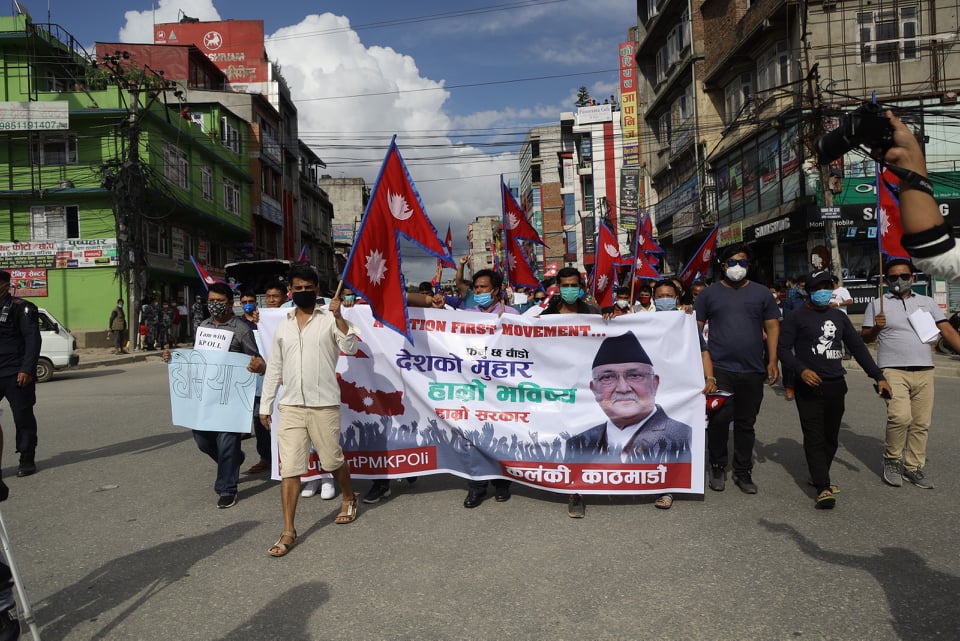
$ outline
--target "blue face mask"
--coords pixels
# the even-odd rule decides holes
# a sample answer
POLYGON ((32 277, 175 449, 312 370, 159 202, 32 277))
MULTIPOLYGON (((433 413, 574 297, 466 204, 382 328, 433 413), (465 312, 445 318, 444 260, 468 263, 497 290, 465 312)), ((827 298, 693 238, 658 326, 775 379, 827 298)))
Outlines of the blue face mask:
POLYGON ((655 303, 656 311, 673 311, 677 310, 677 303, 675 298, 659 298, 654 301, 655 303))
POLYGON ((492 293, 486 292, 488 293, 474 293, 474 300, 478 306, 483 307, 487 307, 492 303, 493 299, 492 293))
POLYGON ((256 312, 256 305, 252 303, 247 303, 242 306, 243 312, 247 314, 252 314, 255 310, 256 312))
POLYGON ((821 289, 813 292, 810 295, 810 299, 816 306, 824 307, 828 305, 832 297, 832 290, 821 289))
POLYGON ((565 286, 559 288, 562 300, 568 304, 574 304, 583 294, 583 290, 577 286, 565 286))

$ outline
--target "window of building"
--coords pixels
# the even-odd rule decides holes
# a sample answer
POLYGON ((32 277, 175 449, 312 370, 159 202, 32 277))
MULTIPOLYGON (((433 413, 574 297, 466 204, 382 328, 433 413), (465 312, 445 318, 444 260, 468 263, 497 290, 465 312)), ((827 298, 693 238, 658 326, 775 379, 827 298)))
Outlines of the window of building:
POLYGON ((226 116, 221 116, 221 130, 220 135, 223 146, 238 155, 242 153, 242 143, 240 131, 232 126, 226 116))
POLYGON ((752 86, 752 75, 749 73, 742 73, 732 82, 725 87, 725 123, 731 123, 745 111, 753 93, 752 86))
POLYGON ((78 164, 77 139, 77 134, 60 134, 54 135, 42 134, 31 140, 31 161, 32 165, 49 166, 78 164))
POLYGON ((759 56, 757 64, 757 85, 758 91, 762 91, 786 84, 792 80, 790 50, 788 41, 783 40, 770 47, 759 56))
POLYGON ((207 165, 202 165, 200 168, 201 192, 202 198, 213 203, 214 198, 213 189, 213 171, 211 166, 207 165))
POLYGON ((76 238, 80 238, 79 227, 79 207, 74 205, 56 205, 54 206, 34 206, 30 208, 31 237, 32 241, 60 240, 76 238))
POLYGON ((541 182, 541 168, 539 164, 531 165, 531 179, 532 183, 537 184, 541 182))
POLYGON ((563 194, 563 225, 568 226, 572 225, 577 221, 576 213, 575 198, 573 194, 563 194))
POLYGON ((888 9, 861 12, 857 14, 858 31, 861 54, 860 59, 861 63, 880 63, 919 58, 918 23, 918 8, 914 5, 888 9))
POLYGON ((144 225, 144 232, 146 243, 147 252, 159 255, 168 256, 170 252, 169 241, 169 235, 165 227, 151 222, 146 222, 144 225))
POLYGON ((672 114, 669 110, 660 114, 658 118, 658 129, 657 133, 659 142, 663 146, 669 145, 671 133, 672 133, 672 114))
POLYGON ((241 213, 240 202, 240 186, 235 182, 228 179, 224 179, 223 186, 223 193, 224 209, 229 212, 238 215, 241 213))
POLYGON ((539 140, 533 140, 530 145, 531 149, 531 155, 534 160, 540 157, 540 144, 539 140))
POLYGON ((658 14, 658 0, 646 0, 647 17, 648 21, 651 17, 652 18, 658 14))
POLYGON ((164 177, 170 182, 185 190, 189 190, 190 186, 189 175, 189 161, 186 153, 172 143, 164 142, 163 146, 164 162, 164 177))

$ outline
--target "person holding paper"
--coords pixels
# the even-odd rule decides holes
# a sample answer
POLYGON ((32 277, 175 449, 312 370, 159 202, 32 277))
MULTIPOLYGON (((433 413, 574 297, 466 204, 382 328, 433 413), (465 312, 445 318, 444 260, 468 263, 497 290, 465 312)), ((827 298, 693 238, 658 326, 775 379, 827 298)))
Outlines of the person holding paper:
POLYGON ((830 306, 833 286, 831 273, 817 270, 805 279, 810 301, 785 317, 779 337, 777 353, 782 364, 796 373, 796 402, 803 434, 803 446, 812 485, 817 489, 815 508, 828 509, 834 508, 839 487, 830 480, 830 468, 838 447, 838 434, 845 408, 846 385, 842 351, 844 345, 868 375, 875 380, 878 394, 887 398, 891 391, 890 386, 846 314, 830 306))
POLYGON ((897 258, 888 261, 883 269, 888 291, 882 299, 873 299, 865 310, 861 334, 866 342, 878 341, 877 360, 892 388, 892 396, 887 402, 887 419, 881 477, 890 486, 901 487, 903 477, 920 488, 931 489, 935 486, 924 471, 926 447, 934 400, 934 365, 929 340, 922 340, 914 325, 923 330, 922 318, 939 330, 949 345, 960 352, 960 335, 950 324, 933 298, 913 292, 913 264, 907 259, 897 258))
MULTIPOLYGON (((245 354, 251 357, 247 370, 259 374, 265 373, 266 364, 260 355, 250 324, 233 314, 233 293, 229 286, 223 283, 214 283, 209 286, 207 304, 211 316, 197 326, 193 349, 202 350, 219 350, 245 354)), ((217 465, 217 476, 214 487, 218 497, 217 509, 225 509, 235 506, 238 500, 238 486, 240 469, 244 456, 241 447, 241 434, 236 432, 193 430, 193 435, 199 449, 210 457, 217 465)), ((167 364, 170 360, 170 350, 166 348, 163 352, 163 361, 167 364)))

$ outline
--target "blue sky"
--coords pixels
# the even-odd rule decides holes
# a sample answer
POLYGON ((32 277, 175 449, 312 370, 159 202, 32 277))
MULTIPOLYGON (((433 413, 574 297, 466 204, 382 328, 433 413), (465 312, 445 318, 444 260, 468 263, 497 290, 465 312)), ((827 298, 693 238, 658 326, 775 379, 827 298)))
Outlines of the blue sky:
MULTIPOLYGON (((268 55, 280 63, 300 112, 301 137, 327 162, 329 174, 374 179, 390 137, 394 133, 433 222, 444 233, 448 222, 453 225, 456 254, 465 247, 466 225, 479 215, 499 215, 498 174, 517 175, 516 146, 473 146, 485 142, 520 141, 528 127, 557 121, 561 111, 572 110, 577 87, 585 84, 598 99, 616 92, 617 44, 627 39, 629 27, 636 23, 635 3, 625 0, 473 0, 453 3, 436 0, 334 0, 322 3, 238 0, 161 0, 153 4, 158 22, 175 22, 181 12, 205 21, 220 19, 264 19, 268 55), (565 78, 459 88, 450 86, 567 74, 565 78), (368 93, 392 94, 365 98, 341 98, 337 96, 368 93), (476 134, 499 134, 498 138, 481 138, 476 134), (470 14, 441 18, 453 12, 470 14)), ((99 0, 95 3, 50 0, 51 18, 86 46, 98 41, 151 41, 153 16, 151 2, 140 0, 99 0)), ((21 0, 37 22, 46 22, 48 3, 36 0, 21 0)))

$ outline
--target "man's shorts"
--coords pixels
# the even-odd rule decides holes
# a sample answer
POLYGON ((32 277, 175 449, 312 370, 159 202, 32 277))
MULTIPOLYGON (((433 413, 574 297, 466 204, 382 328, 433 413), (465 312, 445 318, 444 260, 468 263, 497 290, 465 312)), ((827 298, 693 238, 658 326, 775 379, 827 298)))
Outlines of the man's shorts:
POLYGON ((285 478, 299 476, 307 471, 311 441, 324 471, 331 472, 343 466, 344 458, 340 443, 340 406, 310 407, 279 405, 279 424, 277 432, 277 438, 280 463, 280 477, 285 478))

